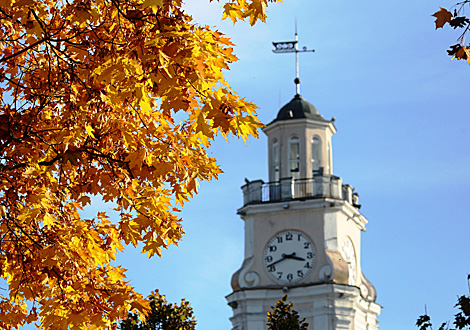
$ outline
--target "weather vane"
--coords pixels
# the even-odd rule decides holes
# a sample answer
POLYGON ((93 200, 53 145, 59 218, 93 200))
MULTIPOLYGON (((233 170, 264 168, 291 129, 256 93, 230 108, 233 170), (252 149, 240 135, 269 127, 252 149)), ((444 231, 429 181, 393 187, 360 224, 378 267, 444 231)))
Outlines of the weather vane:
POLYGON ((273 52, 277 54, 282 53, 295 53, 296 69, 296 77, 294 81, 296 85, 296 94, 300 95, 300 89, 299 66, 299 61, 298 54, 305 52, 315 52, 315 50, 308 50, 306 46, 302 47, 302 51, 298 49, 298 43, 297 24, 295 24, 295 41, 277 42, 272 42, 275 48, 273 52))

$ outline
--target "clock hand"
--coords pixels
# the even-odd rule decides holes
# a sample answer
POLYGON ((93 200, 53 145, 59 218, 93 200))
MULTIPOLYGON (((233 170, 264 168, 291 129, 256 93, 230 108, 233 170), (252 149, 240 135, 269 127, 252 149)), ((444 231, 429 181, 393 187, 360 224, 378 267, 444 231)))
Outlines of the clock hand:
POLYGON ((282 258, 268 265, 267 267, 270 267, 286 259, 287 257, 288 259, 288 256, 284 254, 282 254, 282 258))
POLYGON ((291 256, 287 258, 301 261, 305 261, 305 258, 303 258, 295 256, 291 256))
POLYGON ((296 253, 295 252, 291 253, 293 254, 285 255, 285 258, 290 259, 298 260, 301 261, 305 261, 305 259, 301 257, 296 256, 296 253))

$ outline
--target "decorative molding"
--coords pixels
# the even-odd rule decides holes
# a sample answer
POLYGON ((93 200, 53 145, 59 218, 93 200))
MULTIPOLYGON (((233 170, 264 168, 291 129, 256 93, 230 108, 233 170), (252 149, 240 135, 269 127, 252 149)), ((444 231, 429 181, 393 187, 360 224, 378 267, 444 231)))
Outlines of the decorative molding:
POLYGON ((244 277, 244 281, 246 285, 246 287, 254 287, 258 285, 259 283, 260 278, 257 272, 252 271, 247 273, 246 273, 244 277))
POLYGON ((333 278, 333 269, 330 265, 326 265, 322 267, 319 272, 319 277, 321 281, 328 282, 332 280, 333 278))
POLYGON ((250 270, 254 263, 254 259, 255 258, 251 257, 244 260, 242 265, 240 269, 232 276, 231 285, 233 290, 236 291, 245 288, 251 288, 256 287, 259 283, 260 279, 259 274, 255 272, 250 270))
POLYGON ((367 287, 363 282, 360 286, 361 297, 362 296, 364 298, 368 296, 369 295, 369 291, 367 287))
POLYGON ((348 263, 344 259, 340 253, 340 252, 333 250, 325 250, 326 253, 332 265, 333 269, 333 279, 332 279, 335 283, 342 284, 349 284, 349 270, 348 263))
POLYGON ((375 302, 377 297, 377 293, 375 288, 372 284, 365 276, 361 271, 361 285, 360 287, 361 295, 364 299, 368 301, 375 302))
POLYGON ((326 128, 330 130, 329 134, 332 135, 336 133, 336 128, 333 121, 321 121, 309 118, 300 118, 296 119, 290 119, 287 121, 274 121, 265 126, 262 130, 266 135, 273 134, 269 132, 274 132, 278 130, 284 130, 287 128, 296 128, 302 125, 306 129, 326 129, 326 128))

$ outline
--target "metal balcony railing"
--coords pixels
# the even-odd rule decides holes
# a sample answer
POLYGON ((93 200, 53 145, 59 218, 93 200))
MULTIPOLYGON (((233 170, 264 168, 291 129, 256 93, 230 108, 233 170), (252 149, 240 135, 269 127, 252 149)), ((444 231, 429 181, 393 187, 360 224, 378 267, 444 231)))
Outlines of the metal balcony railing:
POLYGON ((312 178, 298 179, 286 178, 276 182, 270 182, 266 183, 262 180, 249 181, 242 187, 244 198, 244 205, 261 203, 309 199, 327 197, 337 199, 343 199, 348 201, 355 206, 359 208, 358 201, 358 194, 354 192, 354 188, 347 184, 343 184, 341 178, 333 175, 316 175, 312 178))

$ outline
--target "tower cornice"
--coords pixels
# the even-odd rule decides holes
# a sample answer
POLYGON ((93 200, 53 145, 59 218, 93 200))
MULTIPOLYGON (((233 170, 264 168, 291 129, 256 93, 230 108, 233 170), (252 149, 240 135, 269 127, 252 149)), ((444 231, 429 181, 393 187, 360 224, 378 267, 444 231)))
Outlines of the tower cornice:
POLYGON ((277 120, 273 121, 265 126, 262 130, 267 136, 271 132, 281 128, 294 127, 301 125, 305 125, 305 129, 312 128, 310 129, 317 128, 326 128, 330 130, 331 135, 335 134, 337 130, 334 124, 334 120, 327 121, 327 120, 322 121, 308 118, 297 118, 299 119, 281 120, 277 120))
POLYGON ((259 214, 273 213, 278 215, 285 212, 285 213, 299 210, 313 210, 318 209, 333 212, 341 212, 355 223, 359 227, 361 231, 366 231, 366 225, 368 221, 357 208, 347 201, 333 198, 317 198, 319 199, 297 200, 284 201, 267 203, 251 204, 246 205, 238 209, 237 212, 244 221, 247 216, 259 214))

